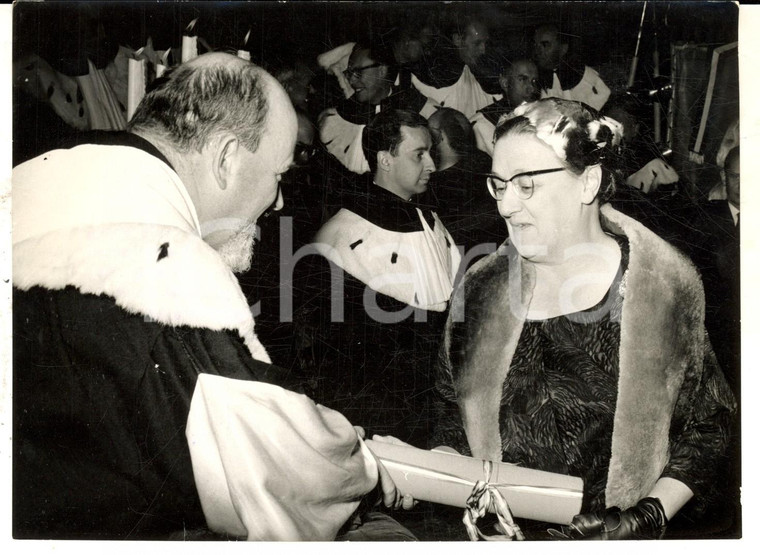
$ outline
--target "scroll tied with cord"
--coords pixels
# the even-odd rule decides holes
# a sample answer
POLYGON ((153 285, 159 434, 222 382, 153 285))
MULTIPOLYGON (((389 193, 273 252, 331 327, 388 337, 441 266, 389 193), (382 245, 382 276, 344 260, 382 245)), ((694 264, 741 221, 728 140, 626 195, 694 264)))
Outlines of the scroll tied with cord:
POLYGON ((378 457, 393 479, 400 493, 422 500, 466 509, 464 521, 471 539, 496 539, 482 534, 475 526, 476 520, 487 512, 496 513, 506 537, 501 539, 522 539, 522 534, 511 516, 557 524, 569 524, 574 516, 580 512, 583 492, 583 482, 581 478, 526 468, 509 463, 486 461, 439 450, 428 451, 409 446, 366 439, 365 444, 378 457))

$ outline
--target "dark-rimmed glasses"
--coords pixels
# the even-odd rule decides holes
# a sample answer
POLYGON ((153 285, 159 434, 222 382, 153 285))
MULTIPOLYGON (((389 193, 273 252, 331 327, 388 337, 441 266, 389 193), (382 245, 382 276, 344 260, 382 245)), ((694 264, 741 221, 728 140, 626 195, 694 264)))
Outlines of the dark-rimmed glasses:
POLYGON ((506 191, 507 183, 512 183, 513 188, 518 198, 522 200, 526 200, 530 199, 534 191, 533 176, 557 172, 561 171, 565 171, 566 168, 550 168, 552 169, 535 170, 516 174, 509 179, 504 179, 497 175, 493 174, 489 174, 486 180, 488 190, 492 197, 498 200, 502 200, 506 191))
POLYGON ((350 80, 352 76, 359 78, 362 76, 363 71, 373 68, 380 67, 387 64, 381 63, 372 64, 356 68, 349 68, 342 72, 344 76, 347 80, 350 80))

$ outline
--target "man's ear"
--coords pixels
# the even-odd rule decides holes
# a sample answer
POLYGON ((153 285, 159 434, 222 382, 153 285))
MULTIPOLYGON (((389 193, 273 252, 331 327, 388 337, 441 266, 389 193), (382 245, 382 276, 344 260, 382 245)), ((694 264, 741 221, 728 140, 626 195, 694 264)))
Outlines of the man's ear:
POLYGON ((595 165, 586 169, 584 174, 582 195, 581 200, 583 203, 589 205, 593 203, 600 189, 602 178, 602 170, 600 165, 595 165))
POLYGON ((226 135, 221 138, 210 147, 214 149, 213 167, 212 169, 216 181, 220 189, 225 190, 233 174, 238 161, 237 156, 241 146, 238 139, 233 135, 226 135))
POLYGON ((459 33, 454 33, 452 36, 453 42, 458 49, 462 46, 462 35, 459 33))
POLYGON ((500 76, 499 77, 499 84, 502 90, 505 94, 507 94, 509 87, 509 79, 507 75, 502 75, 500 76))
POLYGON ((392 154, 388 151, 379 151, 377 154, 377 167, 382 171, 389 171, 391 166, 391 160, 392 154))
POLYGON ((563 58, 567 55, 569 47, 569 44, 567 43, 561 43, 561 58, 563 58))

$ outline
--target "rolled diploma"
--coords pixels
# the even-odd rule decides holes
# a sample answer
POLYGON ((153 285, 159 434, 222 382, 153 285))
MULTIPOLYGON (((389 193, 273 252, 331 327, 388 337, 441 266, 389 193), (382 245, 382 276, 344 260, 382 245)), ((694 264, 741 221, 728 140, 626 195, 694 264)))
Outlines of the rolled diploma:
MULTIPOLYGON (((417 499, 458 507, 464 507, 476 481, 484 479, 483 461, 459 455, 370 440, 366 440, 366 444, 387 469, 401 493, 410 495, 417 499)), ((581 478, 526 468, 506 463, 493 463, 490 483, 496 486, 505 498, 513 515, 517 517, 559 524, 569 524, 574 516, 580 512, 583 492, 583 482, 581 478)))

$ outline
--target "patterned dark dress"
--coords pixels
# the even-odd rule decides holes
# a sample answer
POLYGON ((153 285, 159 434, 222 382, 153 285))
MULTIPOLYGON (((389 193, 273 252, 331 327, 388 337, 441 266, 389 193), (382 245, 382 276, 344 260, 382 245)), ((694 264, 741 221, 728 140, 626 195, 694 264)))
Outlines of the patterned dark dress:
POLYGON ((586 310, 543 320, 526 320, 503 390, 506 407, 502 411, 503 460, 528 467, 577 476, 584 479, 584 510, 603 508, 617 391, 623 278, 628 260, 627 242, 619 239, 622 255, 621 266, 608 292, 598 304, 586 310))
MULTIPOLYGON (((526 320, 503 387, 500 417, 503 460, 530 468, 582 477, 584 483, 583 512, 604 508, 618 386, 621 309, 625 294, 629 247, 626 237, 614 236, 621 248, 621 266, 607 294, 597 305, 586 310, 543 320, 526 320)), ((725 453, 728 412, 722 409, 721 393, 706 376, 706 391, 688 422, 676 410, 671 425, 670 458, 661 475, 684 482, 695 494, 694 508, 698 514, 713 497, 714 473, 725 453)), ((452 398, 439 405, 437 428, 430 446, 448 445, 467 455, 470 451, 460 418, 442 408, 452 406, 452 398)))

